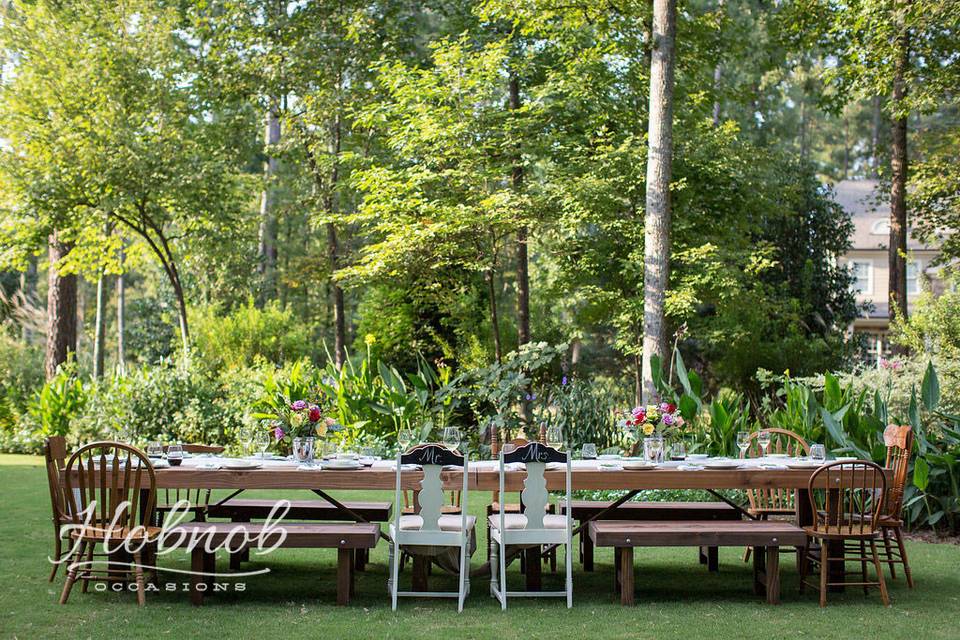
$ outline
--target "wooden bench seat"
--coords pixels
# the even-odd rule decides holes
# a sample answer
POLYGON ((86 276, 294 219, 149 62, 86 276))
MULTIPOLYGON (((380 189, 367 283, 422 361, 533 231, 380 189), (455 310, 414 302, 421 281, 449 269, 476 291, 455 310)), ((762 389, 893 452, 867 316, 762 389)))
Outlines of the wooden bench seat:
MULTIPOLYGON (((571 517, 579 523, 592 520, 602 515, 602 520, 661 521, 672 521, 689 520, 704 521, 711 520, 738 521, 742 519, 741 512, 724 502, 641 502, 629 501, 606 513, 614 501, 571 500, 571 517)), ((580 535, 580 560, 585 571, 594 571, 594 554, 593 543, 588 535, 580 535)), ((708 546, 700 549, 700 562, 707 565, 710 571, 718 571, 718 550, 716 546, 708 546)))
POLYGON ((754 591, 759 595, 765 594, 768 604, 778 604, 780 595, 779 550, 780 546, 802 546, 806 544, 806 533, 800 528, 786 522, 774 521, 634 521, 600 520, 589 523, 589 537, 595 546, 615 548, 617 581, 620 591, 621 603, 626 605, 634 602, 633 547, 676 546, 708 547, 731 546, 749 546, 754 548, 754 591))
MULTIPOLYGON (((369 550, 376 546, 380 537, 380 526, 374 523, 284 523, 280 525, 286 534, 280 547, 287 548, 338 548, 337 577, 337 605, 347 605, 354 590, 354 574, 355 552, 369 550)), ((229 541, 234 542, 244 539, 243 530, 248 540, 263 534, 262 546, 269 547, 277 543, 281 535, 275 522, 267 532, 263 523, 233 523, 191 522, 173 527, 165 542, 174 546, 185 546, 190 544, 193 533, 200 542, 191 551, 192 572, 191 581, 191 601, 198 606, 203 603, 204 593, 211 588, 215 571, 215 555, 206 549, 216 548, 229 541), (186 536, 175 535, 180 531, 187 532, 186 536)), ((238 552, 241 548, 233 548, 230 552, 238 552)))

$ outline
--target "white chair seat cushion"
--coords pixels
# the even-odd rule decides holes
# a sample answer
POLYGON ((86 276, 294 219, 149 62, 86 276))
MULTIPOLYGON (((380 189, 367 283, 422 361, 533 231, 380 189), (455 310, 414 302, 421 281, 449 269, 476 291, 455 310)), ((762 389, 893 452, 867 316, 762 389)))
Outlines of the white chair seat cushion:
MULTIPOLYGON (((527 516, 520 514, 504 514, 504 528, 508 530, 515 529, 525 529, 527 526, 527 516)), ((545 529, 555 529, 564 530, 567 526, 567 518, 565 515, 553 514, 545 514, 543 524, 545 529)), ((499 529, 499 514, 490 515, 488 519, 489 524, 492 529, 499 529)))
MULTIPOLYGON (((438 522, 441 531, 456 532, 461 530, 462 520, 461 515, 441 515, 438 522)), ((417 515, 405 515, 400 517, 399 523, 401 531, 407 531, 420 530, 423 525, 423 520, 421 516, 417 515)), ((471 530, 475 528, 476 520, 476 516, 468 516, 466 524, 467 530, 471 530)))

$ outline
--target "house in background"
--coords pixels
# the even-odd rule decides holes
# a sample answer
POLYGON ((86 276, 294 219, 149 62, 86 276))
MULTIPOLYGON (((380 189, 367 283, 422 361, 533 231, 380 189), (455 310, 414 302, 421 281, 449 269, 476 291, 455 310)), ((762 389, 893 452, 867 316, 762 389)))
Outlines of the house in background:
MULTIPOLYGON (((876 362, 889 352, 887 337, 890 325, 888 290, 889 201, 887 193, 878 191, 879 182, 875 180, 845 180, 834 185, 835 199, 852 218, 854 225, 851 250, 839 261, 850 266, 855 278, 854 286, 858 303, 870 303, 867 309, 853 323, 852 330, 867 337, 867 359, 876 362)), ((939 275, 939 268, 930 266, 938 254, 938 247, 925 244, 915 239, 908 232, 907 245, 908 252, 907 266, 908 312, 922 289, 929 288, 935 295, 942 292, 946 285, 939 275)))

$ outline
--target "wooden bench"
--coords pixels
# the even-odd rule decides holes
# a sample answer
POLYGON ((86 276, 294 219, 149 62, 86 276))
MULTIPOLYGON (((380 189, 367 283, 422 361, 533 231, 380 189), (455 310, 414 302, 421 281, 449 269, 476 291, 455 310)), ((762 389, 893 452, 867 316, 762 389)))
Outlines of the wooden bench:
MULTIPOLYGON (((604 513, 614 502, 608 501, 571 500, 571 517, 580 524, 595 519, 599 516, 604 520, 657 521, 685 521, 689 520, 702 521, 714 520, 729 521, 738 521, 742 519, 741 513, 733 507, 723 502, 626 502, 615 509, 604 513)), ((580 558, 584 571, 594 571, 594 554, 593 543, 589 535, 580 534, 580 558)), ((700 562, 707 565, 710 571, 718 571, 718 548, 714 546, 700 548, 700 562)))
MULTIPOLYGON (((277 501, 273 499, 260 499, 232 498, 221 504, 211 504, 207 509, 206 516, 210 518, 228 518, 233 522, 248 522, 259 519, 266 519, 277 501)), ((320 499, 290 500, 290 509, 284 518, 291 520, 340 521, 350 522, 357 520, 327 500, 320 499)), ((389 522, 391 518, 392 502, 345 501, 340 504, 366 522, 389 522)), ((355 555, 355 570, 363 571, 368 558, 367 550, 361 550, 355 555)), ((245 552, 231 555, 231 569, 238 570, 241 561, 247 559, 245 552)))
MULTIPOLYGON (((336 548, 338 552, 337 573, 337 605, 347 605, 354 590, 355 552, 368 551, 376 546, 380 537, 380 526, 374 523, 337 523, 329 524, 307 523, 291 523, 273 524, 266 532, 263 523, 229 523, 193 522, 180 525, 171 529, 171 533, 165 541, 176 547, 190 545, 193 533, 200 542, 191 549, 191 600, 194 605, 202 605, 205 592, 211 590, 215 571, 215 555, 206 550, 210 548, 217 549, 229 540, 233 542, 244 539, 243 530, 248 540, 262 534, 261 546, 269 547, 276 543, 281 535, 277 527, 282 527, 286 534, 281 547, 286 548, 336 548), (188 535, 182 537, 173 533, 184 530, 188 535)), ((234 552, 241 550, 236 548, 229 551, 234 552)))
POLYGON ((595 546, 615 548, 616 578, 622 604, 627 605, 634 603, 633 547, 670 546, 717 547, 721 546, 754 547, 754 593, 765 596, 768 603, 778 605, 780 596, 779 551, 780 546, 802 546, 806 544, 806 534, 804 530, 789 523, 777 521, 618 521, 602 520, 590 522, 589 537, 595 546))

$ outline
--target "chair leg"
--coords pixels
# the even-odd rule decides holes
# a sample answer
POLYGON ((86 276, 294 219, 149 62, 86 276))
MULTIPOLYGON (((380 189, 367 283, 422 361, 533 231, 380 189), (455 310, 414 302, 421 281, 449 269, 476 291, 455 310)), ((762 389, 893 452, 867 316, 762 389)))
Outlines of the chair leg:
POLYGON ((743 558, 743 562, 746 563, 750 561, 752 551, 752 547, 748 546, 746 546, 744 551, 743 558))
POLYGON ((827 587, 829 572, 829 549, 825 540, 820 543, 820 584, 819 603, 820 607, 825 607, 827 603, 827 587))
POLYGON ((802 549, 802 551, 798 550, 800 582, 799 592, 804 595, 806 588, 806 580, 808 576, 809 568, 809 559, 808 555, 810 551, 808 546, 806 546, 797 549, 802 549))
POLYGON ((506 564, 506 546, 501 537, 501 541, 499 545, 500 578, 499 582, 499 586, 501 606, 501 610, 506 610, 507 606, 506 600, 507 600, 506 564))
POLYGON ((72 560, 68 565, 66 580, 64 586, 59 603, 62 605, 67 603, 73 584, 76 580, 78 568, 78 563, 82 561, 88 543, 82 540, 79 547, 72 560))
POLYGON ((572 609, 573 597, 572 570, 572 538, 568 537, 565 549, 565 584, 567 595, 567 607, 572 609))
POLYGON ((490 572, 490 592, 492 596, 496 597, 497 582, 499 571, 499 545, 492 537, 488 537, 488 553, 490 572))
POLYGON ((902 530, 900 527, 896 527, 893 531, 898 547, 900 555, 900 559, 903 565, 905 575, 908 586, 910 589, 914 589, 914 584, 903 537, 902 530))
POLYGON ((141 557, 141 553, 138 551, 133 554, 134 567, 137 590, 137 600, 139 606, 145 606, 145 590, 143 570, 141 557))
POLYGON ((896 561, 893 551, 890 538, 890 530, 883 526, 882 531, 884 544, 884 548, 891 579, 896 581, 896 573, 895 569, 896 561))
POLYGON ((94 549, 95 545, 94 543, 89 543, 86 559, 87 563, 86 570, 82 579, 82 593, 87 593, 88 591, 89 580, 92 567, 94 549))
POLYGON ((863 586, 864 595, 869 595, 869 587, 867 584, 868 580, 867 573, 867 559, 865 542, 861 540, 859 545, 859 549, 861 558, 861 571, 863 586))
POLYGON ((459 579, 458 600, 458 613, 462 612, 465 598, 466 588, 466 582, 467 568, 466 564, 467 552, 467 546, 466 539, 461 543, 460 552, 459 579))
POLYGON ((392 610, 396 612, 397 606, 398 594, 398 585, 400 557, 400 547, 396 542, 392 542, 392 554, 393 560, 391 570, 391 598, 392 610))
POLYGON ((53 582, 59 567, 62 554, 62 539, 60 535, 60 532, 55 530, 56 535, 55 540, 54 560, 52 569, 48 581, 53 582))
POLYGON ((870 543, 871 551, 879 585, 882 600, 885 606, 890 606, 890 602, 883 571, 878 554, 875 540, 870 539, 870 543))

